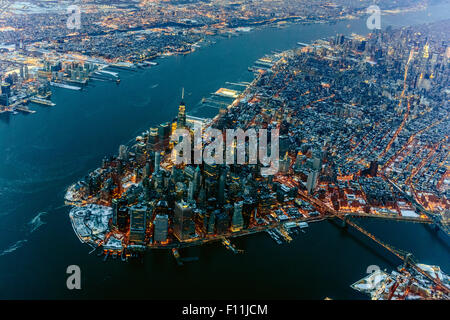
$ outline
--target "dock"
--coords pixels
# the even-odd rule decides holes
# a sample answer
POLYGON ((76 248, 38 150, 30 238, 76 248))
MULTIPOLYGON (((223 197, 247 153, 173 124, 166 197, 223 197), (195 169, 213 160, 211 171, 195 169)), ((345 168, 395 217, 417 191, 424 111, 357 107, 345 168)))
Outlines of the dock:
POLYGON ((41 105, 48 106, 55 106, 57 105, 49 100, 44 99, 35 97, 30 99, 30 102, 41 105))
POLYGON ((30 110, 28 107, 24 106, 19 106, 15 107, 15 110, 20 111, 26 113, 33 114, 37 112, 34 110, 30 110))
POLYGON ((183 263, 181 257, 177 248, 173 248, 172 251, 172 253, 174 257, 175 258, 178 265, 179 266, 183 266, 183 263))
POLYGON ((234 245, 232 245, 230 241, 228 239, 224 238, 222 240, 222 244, 229 250, 230 250, 235 254, 241 253, 244 251, 242 250, 236 249, 234 245))

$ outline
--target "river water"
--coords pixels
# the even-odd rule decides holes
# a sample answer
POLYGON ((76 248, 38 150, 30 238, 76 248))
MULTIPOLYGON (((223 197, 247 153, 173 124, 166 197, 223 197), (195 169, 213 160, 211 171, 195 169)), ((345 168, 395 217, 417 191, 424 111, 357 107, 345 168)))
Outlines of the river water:
MULTIPOLYGON (((36 107, 37 113, 33 115, 16 115, 0 121, 0 271, 0 298, 40 299, 55 298, 145 298, 156 299, 191 298, 267 298, 322 299, 327 296, 337 299, 367 299, 348 286, 364 276, 370 264, 391 270, 401 262, 354 230, 341 228, 331 222, 312 223, 305 234, 301 234, 289 244, 277 245, 267 234, 259 234, 233 241, 238 247, 245 250, 245 254, 234 255, 218 244, 183 250, 181 256, 198 256, 201 260, 178 267, 168 251, 149 252, 143 263, 124 263, 119 260, 103 261, 95 255, 89 255, 89 248, 79 242, 71 227, 68 215, 69 209, 62 202, 67 187, 100 165, 103 156, 117 153, 118 147, 152 125, 169 120, 176 116, 181 90, 185 86, 187 109, 197 104, 201 98, 216 90, 227 82, 252 81, 252 74, 246 70, 255 60, 272 51, 291 49, 299 42, 306 42, 340 33, 368 33, 364 19, 340 22, 333 25, 290 25, 281 29, 268 27, 230 38, 215 38, 216 43, 186 56, 174 56, 158 60, 158 66, 136 72, 121 71, 121 84, 94 82, 81 92, 55 88, 52 100, 58 105, 52 108, 36 107), (70 291, 66 287, 66 268, 70 265, 79 265, 82 273, 82 289, 70 291)), ((412 251, 420 262, 439 265, 450 273, 449 246, 444 236, 423 225, 363 220, 361 224, 396 247, 412 251)), ((424 23, 446 18, 450 5, 445 5, 422 11, 382 17, 382 27, 424 23)))

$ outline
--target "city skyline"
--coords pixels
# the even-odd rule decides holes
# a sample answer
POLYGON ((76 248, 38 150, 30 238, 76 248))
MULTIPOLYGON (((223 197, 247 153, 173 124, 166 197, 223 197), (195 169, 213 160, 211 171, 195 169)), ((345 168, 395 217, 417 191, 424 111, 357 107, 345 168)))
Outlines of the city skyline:
MULTIPOLYGON (((38 1, 19 7, 13 3, 3 6, 0 33, 0 112, 5 151, 0 181, 6 181, 17 146, 16 128, 45 116, 56 129, 55 116, 73 102, 82 101, 79 111, 67 110, 72 116, 60 124, 61 138, 72 131, 66 148, 45 147, 66 163, 73 168, 37 186, 58 186, 60 195, 49 194, 49 199, 65 210, 66 219, 62 228, 70 227, 78 239, 105 262, 106 271, 114 259, 119 263, 146 261, 161 251, 174 257, 178 270, 204 267, 209 263, 187 252, 220 244, 231 252, 230 268, 247 253, 242 239, 268 236, 282 251, 301 242, 303 235, 328 222, 343 232, 376 249, 379 255, 394 262, 387 268, 369 264, 367 275, 357 274, 347 283, 359 296, 376 300, 449 299, 450 279, 446 274, 445 254, 425 259, 413 246, 402 244, 368 226, 366 221, 381 221, 401 231, 400 223, 429 228, 433 241, 447 242, 449 233, 448 108, 450 47, 448 40, 449 20, 429 15, 430 23, 406 22, 401 26, 390 26, 391 18, 423 16, 435 5, 424 1, 401 1, 395 5, 381 3, 335 1, 334 6, 320 0, 310 2, 268 1, 120 1, 107 5, 101 1, 82 1, 80 10, 63 1, 50 10, 51 1, 38 1), (222 55, 244 56, 260 35, 295 34, 295 29, 325 31, 258 51, 237 68, 222 55), (212 80, 217 67, 217 82, 206 85, 201 76, 208 64, 212 80), (198 58, 199 63, 180 74, 174 71, 198 58), (209 63, 206 53, 215 50, 220 61, 209 63), (109 107, 96 92, 107 92, 109 107), (66 207, 61 207, 61 191, 66 207)), ((21 145, 31 149, 37 173, 54 162, 40 163, 37 143, 21 145)), ((19 240, 0 254, 1 260, 27 247, 27 239, 19 240)), ((45 223, 40 212, 30 223, 28 237, 45 223)), ((16 211, 12 192, 0 184, 8 198, 8 212, 16 211)), ((68 290, 82 290, 79 284, 67 282, 68 290)), ((72 263, 66 273, 85 270, 72 263)), ((36 138, 47 131, 48 124, 36 131, 36 138)), ((58 133, 47 142, 58 141, 58 133)), ((90 262, 91 268, 97 268, 97 262, 90 262)), ((13 181, 26 183, 25 177, 13 181)), ((317 255, 327 256, 327 249, 317 255)))

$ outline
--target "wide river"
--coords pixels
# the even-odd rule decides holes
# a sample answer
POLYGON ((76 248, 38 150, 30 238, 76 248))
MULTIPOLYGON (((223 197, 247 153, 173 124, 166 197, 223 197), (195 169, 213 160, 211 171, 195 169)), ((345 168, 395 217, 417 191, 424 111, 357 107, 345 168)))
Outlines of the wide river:
MULTIPOLYGON (((281 29, 266 27, 236 37, 215 39, 216 43, 186 56, 175 56, 158 60, 158 66, 136 72, 121 71, 122 84, 94 82, 81 92, 55 88, 52 100, 58 105, 53 108, 36 107, 37 113, 33 115, 16 115, 0 122, 0 269, 0 298, 38 299, 57 298, 144 298, 157 299, 186 298, 263 298, 322 299, 327 296, 336 299, 368 299, 348 286, 364 276, 369 265, 376 265, 389 271, 401 262, 354 230, 341 228, 330 222, 315 223, 290 243, 278 245, 266 234, 259 234, 233 241, 238 247, 245 250, 244 254, 234 255, 218 243, 182 251, 182 256, 197 256, 201 259, 179 268, 168 251, 149 252, 143 263, 109 260, 105 263, 97 256, 88 254, 90 248, 80 242, 73 232, 68 215, 69 207, 64 206, 63 197, 67 187, 100 165, 103 156, 117 153, 118 147, 151 126, 175 118, 182 86, 186 91, 187 109, 197 104, 201 98, 216 90, 227 82, 251 81, 253 75, 246 70, 253 62, 267 53, 294 48, 297 42, 306 42, 340 33, 368 33, 364 19, 333 24, 299 25, 293 24, 281 29), (70 265, 81 266, 82 289, 69 291, 66 287, 66 268, 70 265)), ((446 238, 426 225, 363 220, 362 225, 396 247, 413 252, 418 260, 424 263, 440 265, 444 271, 450 272, 449 246, 446 238)), ((448 17, 450 6, 446 4, 423 11, 382 17, 382 26, 400 26, 435 21, 448 17)))

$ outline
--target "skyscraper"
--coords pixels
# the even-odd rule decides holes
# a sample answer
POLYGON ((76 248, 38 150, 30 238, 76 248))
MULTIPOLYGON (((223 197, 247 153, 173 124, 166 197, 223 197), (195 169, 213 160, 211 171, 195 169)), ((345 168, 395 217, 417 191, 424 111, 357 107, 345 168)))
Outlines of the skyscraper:
POLYGON ((189 202, 194 200, 194 185, 193 181, 191 181, 189 182, 188 193, 188 200, 189 202))
POLYGON ((318 177, 319 175, 318 171, 314 170, 312 170, 308 175, 306 187, 309 193, 311 194, 314 190, 317 184, 318 177))
POLYGON ((136 205, 129 208, 130 213, 130 233, 129 238, 130 242, 134 242, 138 244, 143 244, 145 239, 146 223, 147 207, 140 205, 136 205))
POLYGON ((243 206, 243 202, 242 201, 234 204, 234 211, 233 215, 232 222, 231 230, 234 232, 240 231, 243 227, 244 222, 243 221, 242 210, 243 206))
POLYGON ((4 94, 9 97, 11 96, 11 88, 10 84, 5 82, 1 84, 1 93, 4 94))
POLYGON ((186 107, 184 101, 184 87, 182 90, 182 99, 179 106, 179 110, 177 120, 177 127, 178 129, 182 129, 186 127, 186 107))
POLYGON ((161 156, 160 152, 155 152, 155 163, 154 168, 155 168, 154 172, 157 173, 159 172, 160 166, 160 156, 161 156))
POLYGON ((118 213, 119 205, 119 199, 113 199, 111 203, 113 213, 112 220, 112 224, 116 226, 117 224, 118 213))
POLYGON ((317 171, 321 171, 321 159, 317 157, 314 157, 313 160, 313 169, 317 171))
POLYGON ((117 225, 119 229, 119 231, 123 232, 126 231, 127 227, 128 217, 129 217, 128 212, 128 207, 124 206, 123 207, 119 207, 117 213, 117 225))
POLYGON ((223 204, 225 200, 225 191, 226 175, 226 171, 223 170, 221 173, 219 180, 218 197, 219 204, 223 204))
POLYGON ((159 140, 158 132, 158 128, 156 127, 151 127, 148 136, 147 145, 147 149, 150 150, 155 150, 159 140))
POLYGON ((378 172, 378 164, 377 160, 374 160, 370 162, 370 165, 369 172, 372 177, 376 177, 378 172))
POLYGON ((176 203, 175 207, 174 218, 174 226, 173 228, 175 237, 180 241, 186 240, 190 238, 190 237, 193 232, 192 209, 188 203, 182 201, 176 203))
POLYGON ((201 171, 199 166, 197 166, 197 168, 195 170, 193 184, 194 182, 194 192, 198 192, 197 191, 200 185, 201 181, 201 171))
POLYGON ((222 212, 218 211, 218 212, 215 216, 216 222, 215 220, 216 228, 216 233, 219 234, 223 234, 227 232, 229 227, 230 222, 229 217, 225 212, 222 212))
POLYGON ((210 234, 214 234, 215 230, 216 215, 221 212, 217 210, 215 210, 210 214, 208 222, 208 226, 207 233, 210 234))
POLYGON ((161 242, 163 242, 167 240, 168 225, 168 215, 156 215, 155 219, 154 220, 154 241, 161 242))
POLYGON ((118 159, 126 161, 127 159, 128 161, 128 148, 124 145, 120 145, 119 150, 119 154, 118 159))

